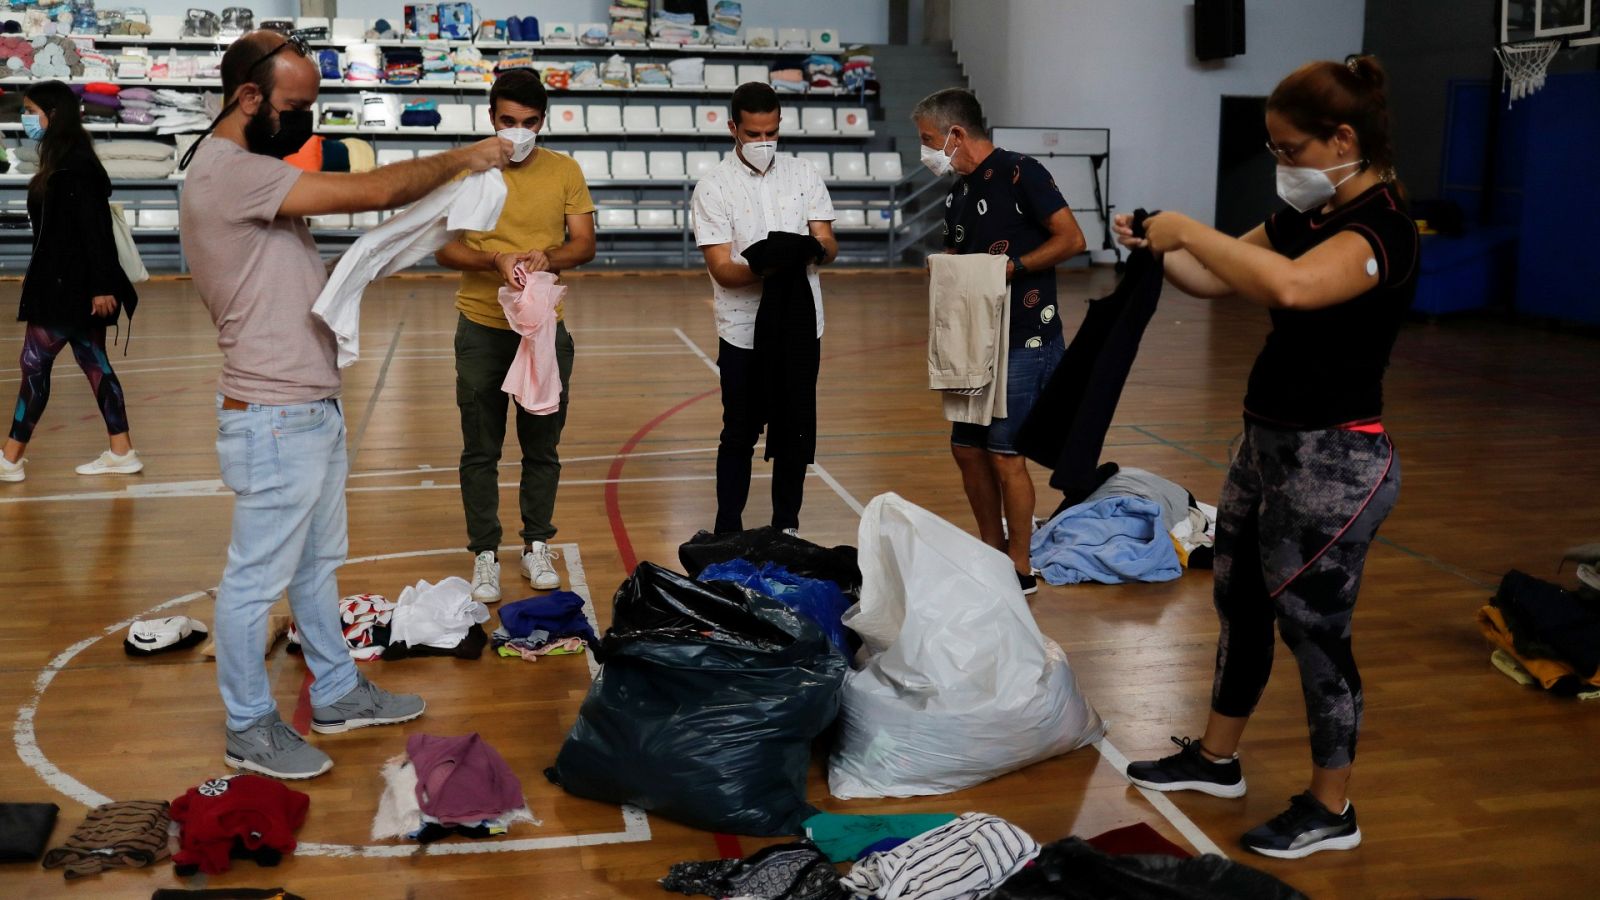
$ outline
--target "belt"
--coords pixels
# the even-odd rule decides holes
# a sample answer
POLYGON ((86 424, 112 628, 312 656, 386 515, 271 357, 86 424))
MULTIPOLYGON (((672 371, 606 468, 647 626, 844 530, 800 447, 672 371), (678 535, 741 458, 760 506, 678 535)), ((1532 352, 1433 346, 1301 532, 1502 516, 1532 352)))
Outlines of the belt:
POLYGON ((231 397, 223 396, 222 409, 226 410, 241 411, 247 411, 249 408, 249 404, 231 397))

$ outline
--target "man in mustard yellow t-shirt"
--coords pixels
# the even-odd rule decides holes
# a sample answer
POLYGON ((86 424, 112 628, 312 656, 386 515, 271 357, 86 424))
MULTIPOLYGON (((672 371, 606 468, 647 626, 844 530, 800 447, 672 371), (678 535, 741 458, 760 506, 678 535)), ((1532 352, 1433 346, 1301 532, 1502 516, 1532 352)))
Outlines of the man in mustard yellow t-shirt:
MULTIPOLYGON (((502 536, 499 514, 498 466, 505 438, 508 397, 500 388, 522 338, 509 326, 497 297, 501 286, 519 287, 514 270, 561 272, 591 261, 595 254, 594 205, 579 166, 570 156, 538 147, 503 171, 509 194, 500 218, 492 232, 469 232, 437 252, 439 265, 463 271, 456 306, 459 313, 455 341, 457 377, 456 390, 464 443, 460 464, 460 480, 471 553, 475 556, 472 597, 485 603, 500 600, 498 549, 502 536)), ((561 467, 557 449, 566 414, 575 345, 563 322, 557 328, 556 347, 562 384, 560 411, 538 417, 516 406, 517 435, 522 451, 520 490, 523 548, 520 567, 535 589, 549 590, 561 587, 548 543, 557 531, 551 522, 561 467)), ((498 77, 489 94, 490 114, 496 131, 519 146, 514 161, 542 129, 549 100, 537 74, 529 70, 511 70, 498 77)))

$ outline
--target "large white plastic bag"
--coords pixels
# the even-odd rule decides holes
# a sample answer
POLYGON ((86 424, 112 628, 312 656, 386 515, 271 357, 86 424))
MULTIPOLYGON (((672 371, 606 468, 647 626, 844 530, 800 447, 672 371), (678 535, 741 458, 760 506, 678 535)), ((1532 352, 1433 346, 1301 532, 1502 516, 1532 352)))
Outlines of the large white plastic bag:
POLYGON ((889 492, 874 499, 865 510, 859 529, 859 562, 863 577, 860 603, 844 615, 844 624, 863 638, 857 669, 847 674, 843 690, 840 736, 829 766, 829 791, 840 799, 941 794, 960 790, 1095 741, 1105 733, 1102 721, 1077 688, 1075 678, 1060 648, 1041 634, 1023 597, 1010 558, 934 515, 889 492))

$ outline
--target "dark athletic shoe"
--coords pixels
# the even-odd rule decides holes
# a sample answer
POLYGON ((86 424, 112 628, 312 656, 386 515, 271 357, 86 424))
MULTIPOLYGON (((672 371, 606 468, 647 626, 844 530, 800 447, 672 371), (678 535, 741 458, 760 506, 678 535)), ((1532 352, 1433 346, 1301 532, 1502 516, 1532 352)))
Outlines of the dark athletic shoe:
POLYGON ((1038 581, 1035 575, 1017 572, 1017 578, 1022 592, 1025 596, 1035 594, 1038 590, 1038 581))
POLYGON ((1307 791, 1291 799, 1289 809, 1275 818, 1243 835, 1241 844, 1248 849, 1267 856, 1283 859, 1298 859, 1323 850, 1350 850, 1360 845, 1361 835, 1353 806, 1348 804, 1343 814, 1333 814, 1307 791))
POLYGON ((1130 762, 1125 775, 1134 785, 1163 792, 1192 790, 1223 798, 1237 798, 1246 794, 1246 785, 1238 760, 1234 759, 1221 763, 1212 762, 1201 753, 1200 740, 1173 736, 1172 741, 1180 747, 1180 752, 1155 761, 1130 762))

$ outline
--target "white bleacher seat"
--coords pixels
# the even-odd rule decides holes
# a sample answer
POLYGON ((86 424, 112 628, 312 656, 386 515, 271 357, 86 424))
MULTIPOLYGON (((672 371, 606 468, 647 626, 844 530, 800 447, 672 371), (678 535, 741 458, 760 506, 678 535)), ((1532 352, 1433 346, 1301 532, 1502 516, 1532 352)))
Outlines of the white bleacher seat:
POLYGON ((810 46, 813 51, 819 53, 836 53, 840 51, 841 47, 838 34, 835 29, 813 29, 810 33, 810 46))
POLYGON ((552 133, 563 135, 584 133, 586 129, 584 107, 578 104, 552 104, 549 109, 546 121, 546 130, 552 133))
POLYGON ((635 211, 631 209, 618 209, 601 207, 598 211, 598 228, 603 229, 633 229, 637 228, 635 211))
POLYGON ((545 43, 562 44, 571 44, 576 42, 578 33, 577 26, 570 22, 554 22, 543 24, 541 31, 542 38, 545 43))
POLYGON ((375 228, 381 223, 382 219, 381 215, 377 211, 351 214, 352 228, 365 229, 375 228))
POLYGON ((480 132, 489 132, 494 130, 488 104, 475 105, 473 109, 473 130, 480 132))
POLYGON ((332 20, 324 17, 297 17, 295 20, 295 30, 302 31, 317 28, 329 29, 331 37, 332 20))
POLYGON ((586 111, 586 128, 589 133, 599 134, 618 133, 623 131, 622 109, 619 105, 607 104, 591 104, 586 111))
MULTIPOLYGON (((181 36, 186 17, 179 15, 149 15, 150 37, 158 39, 175 39, 181 36)), ((263 15, 262 19, 271 18, 263 15)))
POLYGON ((870 229, 888 231, 893 211, 887 203, 869 203, 869 208, 865 211, 866 227, 870 229))
POLYGON ((803 134, 804 132, 799 113, 793 105, 780 105, 780 130, 782 134, 791 135, 803 134))
POLYGON ((836 152, 833 157, 833 169, 835 178, 842 181, 863 181, 868 179, 868 172, 866 154, 859 152, 836 152))
POLYGON ((777 33, 775 29, 768 27, 747 26, 742 29, 746 45, 755 48, 775 48, 777 43, 777 33))
POLYGON ((691 151, 686 154, 686 173, 688 178, 697 181, 713 168, 720 162, 720 155, 714 151, 691 151))
POLYGON ((870 131, 870 122, 866 108, 839 108, 837 112, 836 122, 838 131, 845 134, 862 133, 870 131))
POLYGON ((469 132, 473 130, 473 107, 468 104, 457 104, 445 103, 439 105, 438 109, 441 119, 439 131, 469 132))
POLYGON ((679 215, 679 210, 669 207, 662 208, 645 208, 637 211, 637 224, 640 229, 649 228, 668 229, 680 226, 679 215))
POLYGON ((651 151, 648 157, 649 175, 652 180, 671 181, 683 181, 686 177, 684 152, 680 151, 651 151))
POLYGON ((870 153, 868 159, 868 169, 870 177, 875 181, 898 182, 903 176, 903 169, 901 157, 897 153, 887 152, 870 153))
POLYGON ((378 149, 376 153, 376 164, 381 166, 416 158, 415 150, 405 149, 378 149))
POLYGON ((180 224, 180 215, 178 209, 145 209, 139 211, 139 223, 142 228, 177 229, 180 224))
POLYGON ((836 209, 835 227, 842 229, 854 228, 859 229, 866 227, 866 216, 864 211, 860 209, 836 209))
POLYGON ((737 71, 735 65, 713 64, 707 64, 704 70, 704 80, 706 89, 715 89, 730 90, 738 86, 737 71))
POLYGON ((739 84, 753 83, 770 84, 770 71, 767 66, 756 64, 743 64, 738 66, 737 73, 737 79, 739 84))
POLYGON ((810 32, 807 28, 785 27, 777 29, 777 42, 780 50, 804 50, 810 47, 810 32))
POLYGON ((623 131, 632 134, 654 134, 660 132, 656 105, 652 104, 633 103, 623 108, 623 131))
POLYGON ((695 117, 698 131, 703 133, 716 134, 727 134, 728 126, 727 117, 729 112, 725 107, 719 106, 702 105, 696 107, 695 117))
POLYGON ((604 151, 584 150, 577 150, 572 153, 573 160, 578 163, 585 179, 590 181, 601 180, 607 180, 611 177, 608 154, 604 151))
POLYGON ((647 180, 649 176, 646 152, 641 151, 616 151, 612 153, 611 166, 612 178, 619 180, 647 180))
POLYGON ((829 153, 820 151, 806 151, 797 154, 798 158, 811 162, 816 167, 822 178, 826 180, 832 178, 831 157, 829 153))
POLYGON ((310 218, 310 225, 313 229, 324 230, 348 230, 351 226, 351 216, 347 214, 329 214, 331 215, 314 216, 310 218))
POLYGON ((695 131, 694 111, 691 107, 679 105, 661 106, 659 113, 659 123, 661 131, 665 133, 686 133, 695 131))
POLYGON ((802 109, 801 121, 805 134, 833 134, 837 132, 836 119, 833 108, 818 106, 807 106, 802 109))

